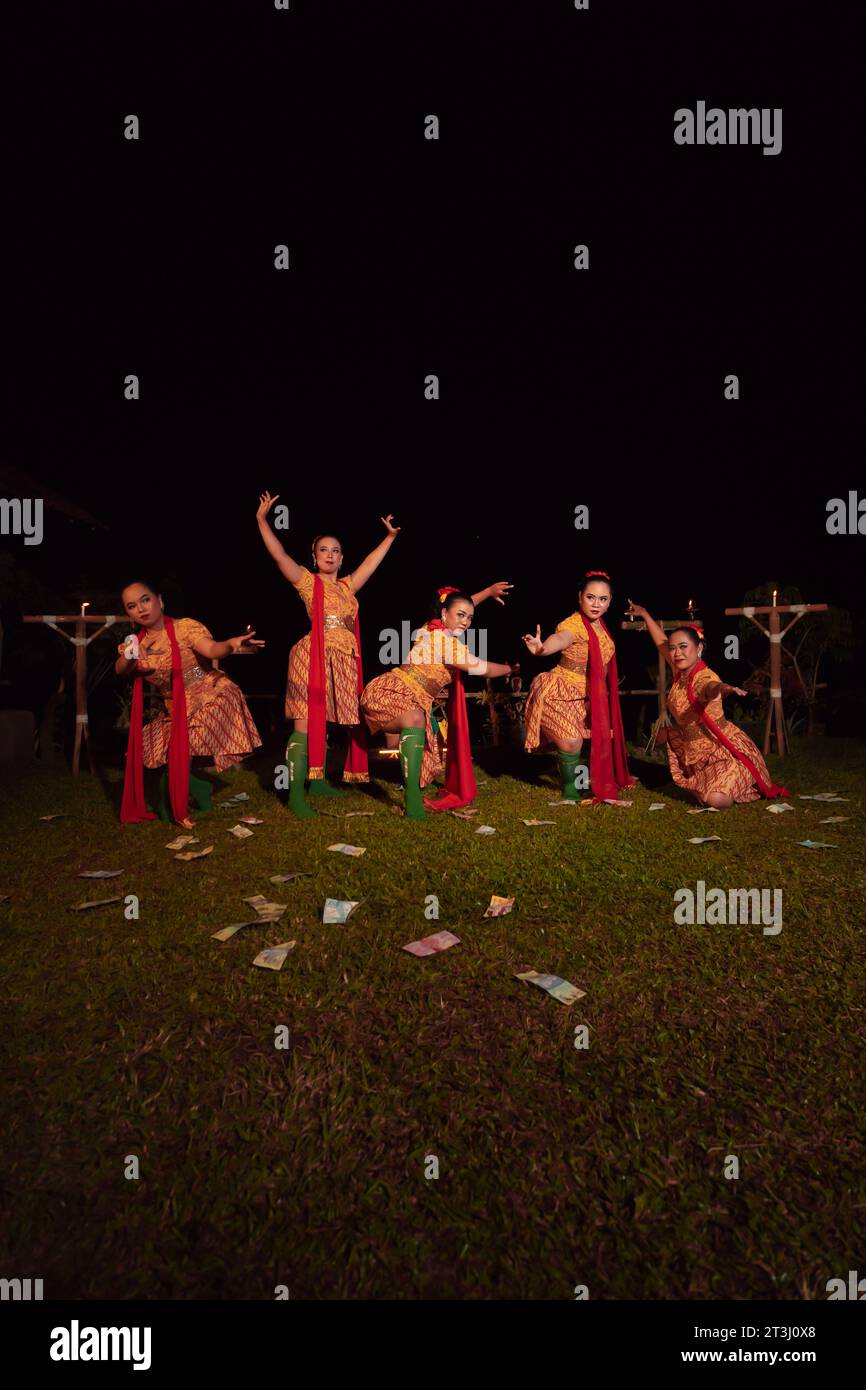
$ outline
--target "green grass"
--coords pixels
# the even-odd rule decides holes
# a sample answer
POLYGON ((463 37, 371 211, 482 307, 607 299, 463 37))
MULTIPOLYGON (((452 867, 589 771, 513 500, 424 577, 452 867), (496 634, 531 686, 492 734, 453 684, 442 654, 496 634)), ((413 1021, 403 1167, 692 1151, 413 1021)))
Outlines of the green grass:
POLYGON ((0 824, 5 852, 0 923, 5 1019, 1 1273, 44 1278, 46 1298, 270 1298, 280 1283, 296 1298, 566 1298, 585 1283, 591 1298, 824 1298, 826 1280, 862 1268, 864 1253, 863 921, 866 886, 862 856, 866 745, 827 740, 802 745, 772 772, 791 789, 795 813, 771 816, 762 802, 696 818, 671 787, 634 791, 634 808, 547 809, 558 788, 487 773, 474 822, 441 815, 418 827, 393 814, 398 788, 384 779, 320 810, 375 809, 374 818, 297 822, 266 789, 267 767, 218 780, 252 796, 244 809, 266 819, 245 842, 225 833, 236 817, 216 811, 195 829, 213 855, 184 865, 163 848, 174 832, 157 823, 124 828, 97 777, 39 770, 8 786, 0 824), (765 937, 759 926, 674 926, 673 891, 701 878, 710 886, 783 888, 783 932, 765 937), (247 915, 241 898, 260 892, 290 905, 281 923, 247 929, 222 946, 210 933, 247 915), (561 974, 587 992, 571 1009, 512 977, 525 968, 561 974), (455 931, 462 943, 436 958, 415 959, 398 948, 439 928, 455 931), (125 921, 121 905, 74 915, 68 905, 121 892, 140 895, 140 920, 125 921), (279 974, 251 967, 261 946, 293 938, 299 943, 279 974), (347 925, 321 924, 325 896, 363 900, 347 925), (844 807, 798 801, 795 793, 835 789, 852 799, 844 807), (516 897, 510 917, 483 919, 491 893, 516 897), (124 868, 120 880, 93 883, 73 877, 84 868, 124 868), (369 847, 358 860, 325 851, 340 839, 369 847), (314 876, 275 887, 269 874, 306 869, 314 876), (424 920, 425 895, 439 895, 439 921, 424 920), (289 1051, 273 1047, 275 1025, 291 1028, 289 1051), (140 1157, 140 1181, 123 1178, 127 1154, 140 1157), (826 852, 796 846, 806 836, 839 844, 826 852), (739 1180, 723 1178, 725 1154, 740 1159, 739 1180), (425 1154, 439 1157, 440 1179, 424 1179, 425 1154), (589 1050, 574 1049, 574 1028, 589 1025, 589 1050), (722 843, 692 847, 686 838, 716 833, 722 843), (844 825, 818 826, 826 814, 850 815, 844 825), (520 820, 534 816, 556 824, 529 829, 520 820), (498 828, 491 838, 473 833, 482 821, 498 828))

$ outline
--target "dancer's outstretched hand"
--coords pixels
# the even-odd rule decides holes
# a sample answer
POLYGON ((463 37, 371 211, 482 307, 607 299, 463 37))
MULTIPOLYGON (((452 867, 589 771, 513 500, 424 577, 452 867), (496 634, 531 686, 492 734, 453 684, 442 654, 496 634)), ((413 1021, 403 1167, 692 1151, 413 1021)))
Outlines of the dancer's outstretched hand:
POLYGON ((260 496, 260 500, 256 515, 259 522, 266 518, 272 506, 277 502, 279 495, 271 496, 269 492, 265 491, 260 496))
POLYGON ((733 694, 743 697, 748 697, 748 692, 744 689, 727 684, 723 682, 719 682, 719 694, 721 698, 727 698, 733 694))
POLYGON ((629 617, 635 617, 645 620, 647 616, 647 609, 641 605, 635 603, 629 599, 626 614, 629 617))
POLYGON ((243 647, 263 647, 266 643, 262 640, 253 640, 255 636, 254 631, 249 631, 242 636, 226 639, 231 649, 232 654, 234 654, 243 647))
POLYGON ((387 532, 390 536, 396 536, 401 528, 391 525, 393 513, 386 516, 380 518, 387 532))
POLYGON ((524 634, 522 639, 531 653, 535 656, 539 654, 543 645, 540 633, 540 623, 537 627, 535 636, 528 634, 524 634))
POLYGON ((489 596, 493 598, 499 603, 504 606, 504 597, 513 586, 513 584, 505 581, 500 581, 489 586, 489 596))

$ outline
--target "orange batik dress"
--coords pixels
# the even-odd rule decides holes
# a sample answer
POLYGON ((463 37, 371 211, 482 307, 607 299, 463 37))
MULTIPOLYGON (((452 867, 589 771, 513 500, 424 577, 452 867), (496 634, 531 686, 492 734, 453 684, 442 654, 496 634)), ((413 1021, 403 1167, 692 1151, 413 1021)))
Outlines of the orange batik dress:
MULTIPOLYGON (((357 647, 355 625, 359 607, 350 575, 333 582, 322 581, 324 598, 324 669, 326 718, 327 722, 346 725, 360 724, 357 683, 357 647)), ((285 705, 286 717, 290 719, 308 719, 308 695, 311 637, 309 632, 290 649, 285 705)), ((301 578, 294 584, 312 622, 313 610, 314 574, 302 567, 301 578)))
POLYGON ((773 785, 764 759, 752 740, 724 715, 722 698, 718 697, 703 706, 699 699, 706 686, 721 679, 702 662, 686 675, 677 676, 667 694, 667 707, 677 724, 667 730, 667 748, 670 770, 674 783, 705 803, 708 793, 723 793, 739 803, 753 802, 763 796, 786 795, 785 789, 773 785))
MULTIPOLYGON (((190 757, 211 757, 214 766, 221 771, 239 762, 262 744, 241 689, 223 672, 215 668, 213 662, 197 653, 194 644, 202 639, 213 640, 208 629, 194 619, 174 619, 174 631, 180 654, 186 706, 190 757)), ((172 658, 168 632, 164 630, 143 636, 140 645, 140 666, 147 669, 144 676, 163 698, 167 709, 143 727, 142 734, 143 765, 152 768, 166 764, 171 733, 172 699, 172 658)))
POLYGON ((431 715, 432 707, 445 696, 452 681, 451 667, 468 671, 470 654, 465 643, 447 631, 426 626, 418 633, 405 664, 372 680, 365 688, 361 697, 361 709, 372 732, 376 732, 414 708, 421 708, 425 714, 425 744, 420 775, 420 786, 429 786, 442 772, 441 750, 438 737, 434 732, 431 715))
MULTIPOLYGON (((582 615, 576 611, 557 626, 556 632, 568 631, 574 635, 575 641, 561 652, 559 664, 533 678, 525 707, 526 752, 536 751, 552 740, 591 739, 589 692, 587 686, 587 672, 589 661, 589 640, 582 615)), ((605 674, 615 651, 614 642, 603 627, 596 629, 605 674)))

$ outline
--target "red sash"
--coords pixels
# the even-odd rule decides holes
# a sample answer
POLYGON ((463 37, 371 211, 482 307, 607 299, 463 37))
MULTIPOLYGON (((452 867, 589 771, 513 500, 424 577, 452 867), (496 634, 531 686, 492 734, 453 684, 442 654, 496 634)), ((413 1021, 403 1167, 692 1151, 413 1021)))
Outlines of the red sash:
MULTIPOLYGON (((621 714, 618 685, 618 674, 615 647, 606 676, 597 634, 585 614, 579 613, 587 632, 589 644, 589 677, 591 750, 590 755, 590 778, 594 803, 617 798, 621 789, 635 785, 637 780, 629 772, 621 714)), ((600 620, 601 629, 610 636, 604 622, 600 620)))
MULTIPOLYGON (((468 719, 462 669, 454 667, 451 671, 451 678, 447 711, 448 727, 448 742, 446 758, 445 786, 434 799, 424 799, 424 807, 430 811, 444 811, 461 808, 476 798, 477 792, 471 758, 468 719)), ((427 628, 434 630, 444 630, 444 625, 439 618, 426 623, 427 628)))
MULTIPOLYGON (((170 645, 172 662, 172 709, 168 756, 170 802, 175 820, 180 823, 187 819, 190 763, 188 726, 181 654, 176 638, 173 621, 167 616, 164 621, 170 645)), ((144 797, 143 782, 143 676, 136 675, 134 683, 121 814, 121 823, 134 823, 154 819, 154 814, 148 810, 144 797)), ((138 635, 140 641, 147 632, 143 628, 138 635)))
POLYGON ((707 712, 705 705, 701 704, 693 694, 693 683, 696 675, 700 670, 709 669, 703 660, 698 660, 690 672, 686 692, 690 705, 698 714, 700 721, 731 754, 738 761, 747 768, 760 792, 766 798, 786 797, 790 794, 787 789, 772 783, 767 783, 753 762, 730 742, 707 712))
MULTIPOLYGON (((307 693, 308 735, 308 779, 315 780, 325 777, 326 725, 324 608, 324 584, 320 575, 316 574, 314 580, 309 672, 307 693)), ((369 781, 365 730, 362 724, 351 726, 351 736, 343 776, 344 781, 369 781)), ((359 620, 356 613, 355 620, 356 654, 356 682, 359 696, 363 689, 359 620)))

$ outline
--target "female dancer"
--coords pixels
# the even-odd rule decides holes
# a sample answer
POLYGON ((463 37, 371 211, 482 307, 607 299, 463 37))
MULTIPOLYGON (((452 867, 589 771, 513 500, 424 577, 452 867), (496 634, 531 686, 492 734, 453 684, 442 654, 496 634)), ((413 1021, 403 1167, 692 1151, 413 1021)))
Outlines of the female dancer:
MULTIPOLYGON (((399 733, 406 817, 413 820, 426 820, 426 810, 456 809, 475 798, 476 788, 472 770, 462 673, 493 677, 509 675, 519 668, 475 658, 460 635, 471 626, 475 605, 472 598, 448 585, 437 592, 439 616, 421 627, 405 664, 372 680, 361 696, 361 709, 372 732, 399 733), (449 728, 445 794, 433 801, 425 801, 420 792, 441 770, 440 752, 431 717, 432 704, 444 695, 449 690, 448 724, 449 728)), ((511 585, 495 585, 482 593, 498 598, 511 585)))
POLYGON ((735 802, 752 802, 762 796, 770 798, 789 795, 786 789, 772 783, 763 757, 751 739, 724 716, 722 698, 734 694, 745 696, 745 690, 725 683, 703 662, 704 636, 702 629, 687 624, 666 634, 644 607, 629 600, 628 615, 643 619, 657 647, 663 650, 675 676, 666 703, 677 725, 659 729, 658 740, 666 743, 671 774, 674 782, 708 807, 728 808, 735 802))
POLYGON ((339 540, 327 533, 314 538, 311 551, 314 574, 296 562, 285 550, 268 523, 267 514, 279 498, 266 492, 260 495, 257 519, 263 542, 285 578, 296 588, 311 620, 311 631, 290 650, 285 709, 286 717, 294 722, 287 749, 290 784, 289 807, 300 818, 317 814, 305 801, 304 784, 309 779, 311 793, 341 795, 326 782, 326 722, 350 726, 352 735, 342 779, 346 782, 365 782, 369 780, 366 751, 357 700, 363 688, 357 594, 383 560, 401 528, 393 526, 391 515, 381 518, 387 533, 385 538, 349 576, 340 577, 343 555, 339 540))
POLYGON ((206 627, 192 619, 172 619, 165 614, 162 597, 153 586, 135 581, 121 592, 124 611, 138 628, 119 648, 115 669, 118 675, 135 674, 121 817, 123 823, 154 819, 143 798, 143 767, 168 766, 161 779, 158 807, 161 820, 170 821, 169 807, 176 821, 188 827, 189 796, 200 811, 211 810, 212 785, 190 773, 190 757, 208 757, 220 771, 237 763, 262 744, 241 690, 225 673, 213 667, 213 662, 238 651, 241 646, 263 647, 252 632, 220 642, 214 640, 206 627), (143 677, 149 680, 164 698, 168 710, 143 727, 143 677))
POLYGON ((594 801, 617 798, 620 789, 636 784, 628 769, 619 698, 615 645, 602 619, 611 601, 611 580, 605 571, 590 571, 584 576, 578 591, 580 608, 559 624, 554 633, 542 642, 539 628, 522 638, 535 656, 562 652, 559 664, 533 679, 525 708, 526 750, 530 752, 551 743, 558 751, 563 800, 581 800, 576 781, 583 739, 591 739, 590 778, 594 801))

